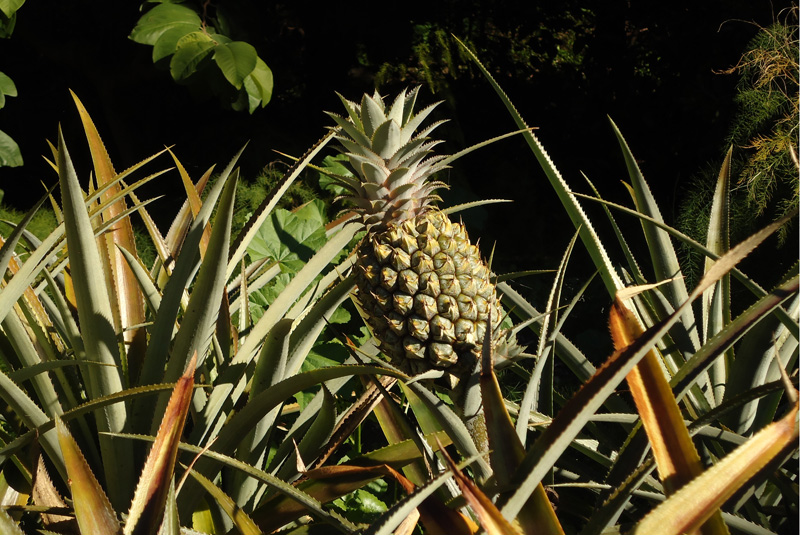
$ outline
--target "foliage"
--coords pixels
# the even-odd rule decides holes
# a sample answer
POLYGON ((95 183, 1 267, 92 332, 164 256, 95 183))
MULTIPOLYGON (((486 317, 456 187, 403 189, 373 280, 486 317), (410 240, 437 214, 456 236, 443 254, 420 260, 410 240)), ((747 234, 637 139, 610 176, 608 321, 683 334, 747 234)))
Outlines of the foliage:
MULTIPOLYGON (((735 100, 738 110, 730 126, 727 143, 744 149, 736 152, 733 163, 741 187, 733 190, 730 196, 733 232, 740 237, 754 230, 764 218, 777 219, 797 208, 799 198, 797 144, 798 132, 798 88, 800 84, 800 72, 798 68, 798 39, 797 8, 782 12, 781 18, 769 27, 761 28, 736 65, 723 72, 727 74, 739 74, 739 80, 735 100)), ((713 196, 715 172, 700 172, 695 178, 680 208, 680 227, 691 236, 697 238, 705 232, 708 222, 706 215, 713 196)), ((780 230, 778 236, 781 244, 786 245, 794 225, 787 225, 780 230)), ((698 257, 689 252, 689 262, 697 262, 698 257)))
MULTIPOLYGON (((699 244, 668 226, 623 136, 614 128, 628 171, 632 208, 574 192, 492 76, 465 47, 464 52, 494 87, 575 227, 575 236, 562 255, 541 313, 514 290, 512 273, 498 278, 504 301, 520 323, 510 328, 530 331, 535 359, 501 363, 525 384, 517 403, 506 398, 495 374, 491 341, 484 340, 481 368, 466 380, 467 397, 483 408, 483 419, 464 422, 449 401, 452 393, 436 383, 436 370, 411 378, 385 362, 348 300, 354 285, 352 248, 362 226, 344 216, 330 223, 319 200, 288 210, 277 206, 303 171, 336 168, 334 157, 312 167, 333 135, 329 133, 289 168, 234 237, 232 231, 238 176, 235 159, 211 182, 211 171, 192 179, 176 155, 169 153, 187 197, 165 237, 153 223, 149 203, 138 198, 141 187, 162 173, 139 175, 160 153, 117 174, 87 111, 76 101, 94 165, 83 187, 61 134, 52 154, 59 180, 58 226, 38 243, 20 239, 47 195, 2 239, 0 301, 0 490, 24 523, 53 532, 180 533, 182 525, 203 533, 412 533, 418 524, 430 534, 607 532, 712 533, 774 533, 790 530, 797 504, 797 356, 800 307, 797 266, 770 292, 740 271, 738 264, 786 221, 781 219, 731 247, 726 198, 731 177, 730 158, 720 169, 706 240, 699 244), (591 282, 573 293, 563 281, 579 254, 589 254, 613 303, 614 352, 598 369, 561 333, 591 282), (676 259, 675 240, 696 248, 708 259, 697 287, 687 287, 676 259), (141 217, 158 257, 145 265, 136 249, 131 218, 141 217), (555 384, 556 365, 582 387, 565 397, 555 384), (587 201, 605 208, 605 219, 590 219, 581 206, 587 201), (615 218, 631 217, 642 232, 631 233, 615 218), (642 240, 650 257, 640 257, 627 243, 642 240), (596 228, 607 225, 617 240, 601 241, 596 228), (108 521, 101 527, 85 527, 87 519, 108 521), (153 443, 146 459, 139 445, 153 443), (742 312, 730 311, 734 295, 742 312), (166 413, 166 424, 151 420, 166 413)), ((13 534, 18 521, 0 509, 0 526, 13 534)))
MULTIPOLYGON (((24 3, 24 0, 0 0, 0 38, 9 38, 13 31, 16 21, 16 11, 20 9, 24 3)), ((0 167, 14 167, 23 165, 23 161, 18 144, 6 133, 0 130, 0 167)), ((13 97, 17 96, 17 90, 15 85, 11 78, 2 72, 0 72, 0 109, 4 108, 6 101, 6 97, 13 97)))
POLYGON ((194 7, 182 2, 158 2, 139 19, 129 37, 136 42, 153 46, 153 63, 168 63, 170 74, 175 81, 190 83, 195 80, 198 89, 219 95, 223 102, 238 111, 247 110, 251 113, 267 104, 272 97, 273 81, 271 70, 258 55, 254 47, 247 42, 234 40, 230 37, 232 30, 222 7, 218 8, 216 14, 209 13, 209 2, 199 2, 194 7))
POLYGON ((0 38, 9 38, 13 32, 16 22, 16 12, 21 8, 25 1, 26 0, 0 0, 0 38))
POLYGON ((798 161, 797 157, 798 119, 799 114, 797 89, 800 85, 797 12, 795 8, 783 13, 783 20, 761 30, 750 44, 739 62, 726 72, 739 74, 740 78, 736 100, 740 110, 731 128, 730 143, 748 148, 738 182, 746 185, 749 201, 758 216, 770 210, 776 218, 782 216, 798 206, 798 161))

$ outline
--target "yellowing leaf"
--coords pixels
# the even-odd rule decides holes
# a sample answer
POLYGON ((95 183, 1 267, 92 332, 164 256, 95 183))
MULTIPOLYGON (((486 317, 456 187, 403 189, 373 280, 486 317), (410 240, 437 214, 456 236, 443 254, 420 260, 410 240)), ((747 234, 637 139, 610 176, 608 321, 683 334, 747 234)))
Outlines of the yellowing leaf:
POLYGON ((106 495, 91 470, 77 444, 60 418, 55 419, 59 443, 66 465, 76 518, 82 534, 103 535, 116 535, 120 533, 120 526, 115 513, 106 495))
POLYGON ((790 448, 795 448, 798 440, 798 404, 796 400, 793 408, 782 419, 767 426, 746 442, 701 475, 686 485, 646 516, 637 526, 634 533, 644 535, 655 533, 662 535, 677 535, 692 531, 702 524, 728 499, 771 461, 790 448))
MULTIPOLYGON (((703 472, 703 467, 685 424, 676 400, 662 369, 655 350, 651 349, 639 363, 633 368, 626 378, 652 448, 659 475, 664 485, 667 497, 703 472)), ((609 323, 615 348, 621 351, 644 333, 629 307, 617 297, 611 310, 609 323)), ((710 523, 703 528, 703 533, 712 534, 724 534, 729 533, 718 510, 711 518, 710 523)))

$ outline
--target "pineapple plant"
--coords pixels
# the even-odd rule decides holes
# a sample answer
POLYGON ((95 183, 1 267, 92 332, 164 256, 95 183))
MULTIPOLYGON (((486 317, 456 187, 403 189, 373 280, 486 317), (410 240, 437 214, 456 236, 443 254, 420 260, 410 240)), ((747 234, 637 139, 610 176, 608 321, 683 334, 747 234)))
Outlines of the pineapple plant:
POLYGON ((458 378, 474 369, 484 336, 489 335, 499 342, 503 337, 498 331, 502 316, 488 265, 482 258, 478 247, 471 243, 464 225, 453 221, 434 204, 439 198, 435 191, 447 185, 433 178, 454 158, 432 152, 441 141, 428 137, 443 121, 420 128, 438 103, 433 104, 415 113, 414 108, 419 88, 402 91, 388 107, 378 92, 371 96, 365 94, 359 104, 340 97, 347 112, 346 116, 328 112, 338 125, 336 136, 352 175, 338 174, 332 175, 350 192, 345 198, 353 202, 367 233, 357 250, 355 298, 381 350, 393 363, 408 373, 420 373, 433 369, 447 371, 453 386, 458 378))

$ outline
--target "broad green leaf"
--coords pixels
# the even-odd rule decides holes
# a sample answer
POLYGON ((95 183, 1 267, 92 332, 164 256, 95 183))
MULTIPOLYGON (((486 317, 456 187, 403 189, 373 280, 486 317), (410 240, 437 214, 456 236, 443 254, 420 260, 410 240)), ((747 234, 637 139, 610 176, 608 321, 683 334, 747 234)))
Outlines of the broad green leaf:
POLYGON ((17 89, 13 81, 10 77, 6 75, 2 72, 0 72, 0 108, 4 107, 5 101, 5 97, 8 96, 13 97, 17 96, 17 89))
POLYGON ((175 463, 178 451, 178 447, 190 405, 193 388, 197 357, 196 352, 188 364, 185 371, 178 381, 167 405, 155 440, 142 471, 130 509, 124 531, 125 535, 143 535, 153 533, 162 524, 168 494, 172 485, 175 463))
POLYGON ((104 492, 88 465, 77 444, 70 434, 66 426, 61 419, 56 419, 56 426, 59 442, 66 464, 75 514, 81 533, 97 535, 119 535, 120 527, 116 514, 104 492))
POLYGON ((185 27, 187 32, 196 31, 202 27, 202 21, 196 12, 188 7, 177 4, 165 3, 156 6, 151 9, 140 18, 130 35, 131 39, 142 44, 154 45, 164 32, 178 28, 182 31, 185 27))
POLYGON ((252 260, 267 258, 280 262, 284 269, 291 272, 297 272, 317 252, 326 241, 324 210, 322 202, 317 200, 306 204, 294 212, 281 209, 276 210, 257 232, 250 244, 248 252, 252 260))
POLYGON ((259 106, 263 108, 271 99, 273 90, 273 75, 271 70, 261 58, 257 58, 256 64, 253 70, 244 80, 244 87, 248 95, 249 109, 249 113, 253 113, 259 106))
POLYGON ((225 44, 221 44, 215 48, 213 59, 217 64, 225 77, 236 89, 241 89, 245 79, 253 72, 256 67, 258 58, 257 53, 254 47, 248 43, 240 41, 235 41, 225 44))
POLYGON ((175 53, 178 47, 178 43, 184 36, 197 30, 196 26, 189 24, 182 24, 170 28, 163 32, 154 43, 153 48, 152 59, 154 63, 175 53))
POLYGON ((0 167, 17 167, 23 165, 23 159, 18 144, 9 136, 0 129, 0 167))
POLYGON ((205 58, 212 53, 217 44, 206 34, 199 31, 188 33, 178 41, 176 50, 170 61, 170 73, 174 80, 179 81, 191 76, 196 70, 199 63, 205 58))

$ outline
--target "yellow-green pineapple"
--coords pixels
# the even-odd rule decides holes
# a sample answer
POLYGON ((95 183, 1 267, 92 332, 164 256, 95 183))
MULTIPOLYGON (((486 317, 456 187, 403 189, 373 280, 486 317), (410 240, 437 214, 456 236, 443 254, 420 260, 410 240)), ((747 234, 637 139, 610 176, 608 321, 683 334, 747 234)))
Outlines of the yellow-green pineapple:
POLYGON ((418 88, 401 92, 389 107, 377 92, 371 97, 365 94, 359 105, 340 96, 347 111, 346 117, 331 113, 339 128, 337 138, 348 159, 353 176, 336 176, 351 191, 347 198, 353 201, 368 231, 357 252, 357 300, 380 348, 396 365, 415 374, 433 368, 445 369, 458 377, 473 366, 485 335, 496 330, 501 317, 489 270, 477 247, 471 244, 463 224, 452 221, 432 204, 439 199, 435 192, 446 185, 432 179, 433 174, 447 167, 446 156, 433 154, 432 148, 440 142, 427 137, 442 121, 419 128, 437 104, 413 113, 418 88), (493 326, 487 326, 490 308, 493 326))

